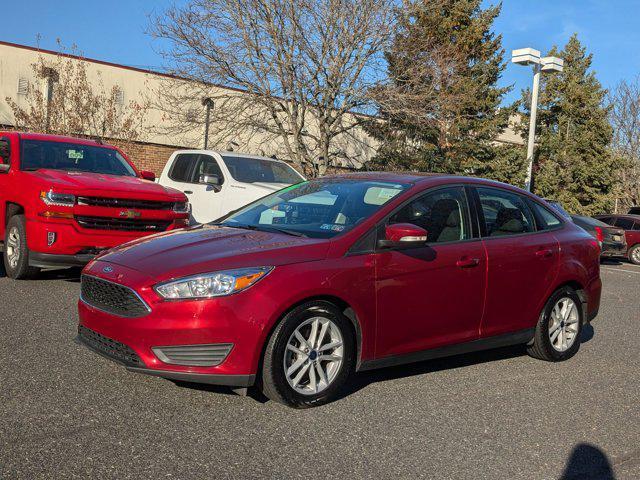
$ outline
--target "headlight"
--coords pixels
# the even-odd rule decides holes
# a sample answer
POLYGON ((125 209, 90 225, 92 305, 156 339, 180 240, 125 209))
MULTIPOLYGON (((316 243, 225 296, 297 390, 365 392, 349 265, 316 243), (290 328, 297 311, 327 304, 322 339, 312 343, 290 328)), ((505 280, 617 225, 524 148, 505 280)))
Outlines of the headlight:
POLYGON ((198 299, 229 295, 247 289, 269 273, 274 267, 257 267, 255 268, 246 268, 203 274, 184 278, 160 284, 154 287, 156 292, 165 299, 198 299))
POLYGON ((173 211, 176 213, 189 213, 190 206, 189 202, 176 202, 173 207, 173 211))
POLYGON ((47 191, 40 191, 40 197, 45 204, 49 206, 58 206, 73 207, 76 202, 76 198, 73 194, 56 193, 52 190, 47 191))

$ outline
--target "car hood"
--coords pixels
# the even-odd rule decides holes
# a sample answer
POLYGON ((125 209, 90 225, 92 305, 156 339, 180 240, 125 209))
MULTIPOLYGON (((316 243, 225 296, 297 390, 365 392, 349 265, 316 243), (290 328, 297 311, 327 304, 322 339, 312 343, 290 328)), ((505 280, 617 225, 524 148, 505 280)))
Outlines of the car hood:
POLYGON ((154 182, 136 177, 119 176, 85 172, 73 172, 50 169, 41 169, 36 171, 26 172, 45 189, 58 189, 76 194, 97 194, 104 192, 110 195, 120 192, 124 193, 126 197, 130 197, 132 193, 146 197, 154 197, 182 199, 184 195, 177 190, 160 185, 154 182))
POLYGON ((274 266, 319 260, 325 258, 330 244, 328 240, 292 236, 285 234, 209 225, 201 225, 192 228, 163 233, 138 239, 111 250, 98 259, 127 267, 161 280, 232 268, 259 266, 274 266))

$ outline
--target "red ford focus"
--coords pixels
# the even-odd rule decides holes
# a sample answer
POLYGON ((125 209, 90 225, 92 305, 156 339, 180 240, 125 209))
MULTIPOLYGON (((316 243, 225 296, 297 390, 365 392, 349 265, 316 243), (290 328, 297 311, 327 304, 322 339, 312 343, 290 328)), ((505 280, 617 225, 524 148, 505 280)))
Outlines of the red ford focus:
POLYGON ((323 404, 336 396, 353 372, 507 345, 526 344, 530 355, 553 362, 570 358, 579 348, 581 328, 597 315, 600 301, 599 248, 592 236, 565 219, 537 197, 505 184, 471 178, 370 173, 328 177, 294 185, 257 201, 215 223, 136 240, 107 252, 85 267, 81 286, 79 340, 91 349, 125 365, 130 370, 171 379, 243 387, 258 385, 268 397, 297 408, 323 404))

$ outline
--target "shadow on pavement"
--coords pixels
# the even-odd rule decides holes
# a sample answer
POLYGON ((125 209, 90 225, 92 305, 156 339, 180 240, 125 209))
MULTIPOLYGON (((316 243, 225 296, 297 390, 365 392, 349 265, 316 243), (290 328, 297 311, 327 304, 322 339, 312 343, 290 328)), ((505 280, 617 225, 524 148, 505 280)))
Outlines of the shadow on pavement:
POLYGON ((564 471, 559 480, 615 480, 615 476, 610 462, 607 456, 602 450, 595 446, 584 443, 576 446, 572 452, 568 460, 564 471))
POLYGON ((4 264, 1 258, 0 259, 0 278, 2 278, 6 277, 6 273, 4 268, 4 264))

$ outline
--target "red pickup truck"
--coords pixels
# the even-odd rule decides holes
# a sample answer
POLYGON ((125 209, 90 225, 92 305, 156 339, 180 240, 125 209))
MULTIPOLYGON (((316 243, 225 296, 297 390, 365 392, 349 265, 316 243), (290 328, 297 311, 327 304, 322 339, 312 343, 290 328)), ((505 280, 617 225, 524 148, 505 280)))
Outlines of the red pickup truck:
POLYGON ((0 237, 6 275, 16 279, 26 278, 37 274, 41 268, 78 266, 86 264, 99 252, 142 236, 186 226, 189 221, 189 204, 184 193, 156 184, 153 172, 139 171, 118 148, 92 140, 28 133, 0 132, 0 237))

